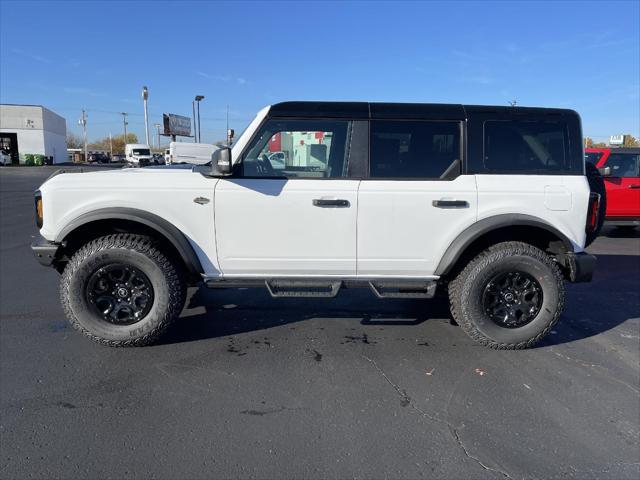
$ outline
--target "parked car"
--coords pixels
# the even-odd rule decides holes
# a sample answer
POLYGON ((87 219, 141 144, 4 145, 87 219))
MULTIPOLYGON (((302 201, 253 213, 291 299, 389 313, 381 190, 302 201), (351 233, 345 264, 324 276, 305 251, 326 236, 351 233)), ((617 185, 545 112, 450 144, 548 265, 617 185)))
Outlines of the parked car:
POLYGON ((126 161, 126 157, 125 155, 121 153, 122 154, 113 154, 111 158, 111 163, 121 163, 126 161))
POLYGON ((89 153, 88 157, 88 161, 90 162, 99 163, 109 163, 110 161, 109 156, 104 153, 96 152, 98 153, 89 153))
POLYGON ((157 165, 160 165, 165 164, 165 159, 163 154, 159 153, 154 153, 153 156, 153 163, 157 165))
POLYGON ((268 155, 269 163, 270 161, 272 168, 281 170, 285 168, 286 164, 286 156, 284 152, 279 151, 277 152, 273 152, 268 155))
POLYGON ((604 179, 607 198, 606 215, 605 219, 609 224, 622 227, 637 227, 640 223, 640 148, 585 148, 585 159, 596 166, 604 179))
POLYGON ((565 306, 565 281, 590 282, 596 258, 583 250, 587 233, 597 227, 599 194, 591 193, 585 171, 579 115, 573 110, 455 105, 324 102, 285 102, 262 109, 233 147, 216 149, 211 164, 193 167, 58 174, 50 177, 35 194, 36 220, 42 238, 31 244, 38 261, 61 272, 61 303, 72 325, 93 340, 109 346, 140 346, 154 342, 178 317, 184 305, 187 285, 203 284, 211 288, 263 287, 274 297, 335 297, 342 288, 365 287, 379 298, 432 298, 439 289, 448 294, 453 318, 472 339, 494 349, 518 349, 532 346, 553 329, 565 306), (275 170, 268 156, 270 139, 280 133, 294 164, 275 170))

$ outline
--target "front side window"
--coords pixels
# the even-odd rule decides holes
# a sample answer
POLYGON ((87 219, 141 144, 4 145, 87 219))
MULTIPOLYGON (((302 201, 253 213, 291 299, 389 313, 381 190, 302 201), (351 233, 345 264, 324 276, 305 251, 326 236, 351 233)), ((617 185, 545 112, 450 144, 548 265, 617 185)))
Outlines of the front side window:
POLYGON ((460 158, 460 124, 455 122, 404 121, 372 120, 370 130, 370 178, 420 178, 437 179, 442 177, 460 158))
POLYGON ((605 166, 611 168, 611 176, 616 177, 628 178, 629 177, 636 177, 640 176, 639 171, 640 155, 636 154, 628 154, 612 153, 607 160, 605 166))
POLYGON ((568 133, 565 122, 527 121, 486 121, 484 125, 484 165, 485 173, 532 173, 549 174, 566 172, 571 170, 569 150, 568 133))
POLYGON ((247 177, 315 178, 338 178, 346 176, 347 168, 348 140, 351 122, 344 120, 290 120, 270 119, 262 127, 250 145, 242 160, 242 176, 247 177))

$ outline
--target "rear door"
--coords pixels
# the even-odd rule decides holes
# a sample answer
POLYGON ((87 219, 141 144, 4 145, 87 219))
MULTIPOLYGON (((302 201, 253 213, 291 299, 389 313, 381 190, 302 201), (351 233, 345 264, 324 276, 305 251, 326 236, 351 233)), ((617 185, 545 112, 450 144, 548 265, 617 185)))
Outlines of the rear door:
POLYGON ((223 179, 217 183, 215 194, 215 221, 218 257, 223 275, 240 277, 329 276, 354 276, 356 272, 356 228, 358 180, 348 179, 349 147, 353 122, 348 120, 298 119, 271 118, 265 122, 243 153, 239 167, 233 178, 223 179), (278 149, 277 161, 272 162, 273 147, 278 149))
POLYGON ((460 175, 463 151, 462 140, 462 122, 455 120, 417 120, 373 119, 370 123, 370 161, 369 176, 361 182, 358 197, 358 275, 364 277, 427 277, 433 274, 443 253, 458 233, 475 222, 477 211, 476 185, 474 175, 460 175))
POLYGON ((610 168, 610 176, 604 177, 607 194, 607 217, 640 217, 640 153, 619 153, 613 150, 607 159, 604 166, 610 168))

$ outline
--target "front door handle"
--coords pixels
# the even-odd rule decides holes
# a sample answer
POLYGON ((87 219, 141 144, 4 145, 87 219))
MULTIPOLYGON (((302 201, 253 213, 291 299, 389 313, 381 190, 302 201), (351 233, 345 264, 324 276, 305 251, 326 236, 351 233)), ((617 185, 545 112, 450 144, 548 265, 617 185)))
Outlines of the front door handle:
POLYGON ((632 189, 640 189, 640 185, 629 185, 629 187, 627 188, 632 189))
POLYGON ((340 208, 348 208, 350 205, 350 201, 343 199, 331 199, 321 198, 319 199, 313 199, 312 202, 313 206, 319 207, 340 208))
POLYGON ((469 202, 462 200, 448 200, 443 199, 439 200, 435 200, 431 203, 434 207, 443 208, 465 208, 469 206, 469 202))

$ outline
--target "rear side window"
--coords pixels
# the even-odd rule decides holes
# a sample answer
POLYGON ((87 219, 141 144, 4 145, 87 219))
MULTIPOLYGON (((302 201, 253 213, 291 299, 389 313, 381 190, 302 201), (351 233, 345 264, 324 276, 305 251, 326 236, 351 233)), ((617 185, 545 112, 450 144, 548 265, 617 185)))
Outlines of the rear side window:
POLYGON ((439 121, 435 122, 426 121, 372 120, 370 128, 370 178, 398 178, 439 179, 447 172, 460 165, 460 122, 439 121))
POLYGON ((553 174, 572 173, 568 128, 565 122, 505 120, 507 121, 484 121, 484 152, 483 159, 484 173, 512 173, 553 174))
POLYGON ((612 153, 607 160, 605 166, 611 168, 611 176, 616 177, 628 178, 629 177, 636 177, 640 176, 639 169, 640 165, 640 155, 636 154, 620 154, 612 153))

